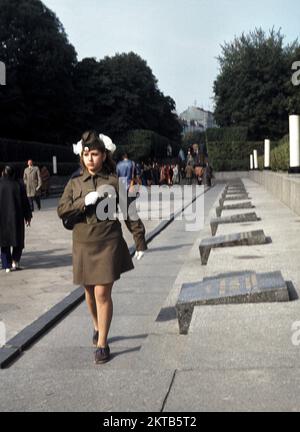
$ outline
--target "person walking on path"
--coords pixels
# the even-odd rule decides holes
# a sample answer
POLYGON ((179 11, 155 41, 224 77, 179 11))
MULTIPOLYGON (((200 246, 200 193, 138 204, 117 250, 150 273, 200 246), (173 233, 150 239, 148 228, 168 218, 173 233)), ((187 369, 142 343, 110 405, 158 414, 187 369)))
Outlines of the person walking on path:
POLYGON ((42 194, 43 196, 43 193, 46 198, 49 196, 50 180, 50 176, 51 178, 49 171, 46 166, 43 166, 40 172, 42 184, 41 192, 42 190, 42 194))
POLYGON ((127 245, 123 237, 120 221, 116 218, 98 219, 99 213, 97 209, 103 188, 114 190, 118 196, 118 179, 116 174, 111 174, 115 169, 115 165, 106 149, 105 145, 96 132, 90 131, 83 134, 82 141, 81 162, 83 170, 81 174, 69 181, 59 202, 58 209, 58 216, 63 219, 72 214, 79 212, 82 216, 82 220, 73 227, 73 268, 74 284, 84 286, 87 305, 92 317, 94 326, 93 342, 97 347, 95 354, 95 363, 100 364, 108 361, 110 357, 110 349, 108 343, 108 335, 113 314, 112 290, 114 282, 120 278, 122 273, 129 271, 134 268, 127 245))
POLYGON ((34 210, 34 199, 36 202, 37 206, 40 211, 41 207, 41 201, 40 196, 41 194, 42 182, 39 168, 33 165, 33 161, 28 159, 28 167, 25 169, 23 177, 24 183, 26 187, 26 191, 29 201, 32 213, 34 210))
POLYGON ((134 202, 136 200, 136 196, 130 196, 130 187, 134 181, 135 177, 135 165, 133 161, 129 160, 127 152, 125 152, 122 157, 122 161, 117 164, 117 174, 119 178, 123 179, 123 185, 127 192, 127 208, 121 210, 126 212, 126 216, 124 221, 126 226, 133 236, 136 248, 136 252, 134 257, 138 260, 142 259, 147 249, 147 245, 145 237, 146 230, 144 225, 140 218, 138 217, 134 202), (134 214, 134 220, 130 218, 130 214, 128 214, 129 205, 131 210, 134 214))
POLYGON ((209 162, 206 162, 205 173, 205 182, 208 187, 210 187, 212 186, 213 170, 209 162))
POLYGON ((186 167, 185 171, 186 173, 187 184, 190 185, 192 184, 192 180, 194 172, 194 169, 192 165, 190 164, 189 163, 186 167))
POLYGON ((30 226, 30 222, 32 218, 32 214, 24 186, 19 182, 14 179, 14 169, 10 166, 5 166, 0 183, 0 206, 1 210, 0 215, 0 236, 1 256, 2 266, 8 274, 10 271, 19 269, 19 265, 24 247, 25 233, 25 221, 27 226, 30 226))
POLYGON ((179 175, 180 177, 179 167, 177 163, 174 167, 173 174, 173 181, 174 185, 176 185, 180 184, 180 179, 179 175))

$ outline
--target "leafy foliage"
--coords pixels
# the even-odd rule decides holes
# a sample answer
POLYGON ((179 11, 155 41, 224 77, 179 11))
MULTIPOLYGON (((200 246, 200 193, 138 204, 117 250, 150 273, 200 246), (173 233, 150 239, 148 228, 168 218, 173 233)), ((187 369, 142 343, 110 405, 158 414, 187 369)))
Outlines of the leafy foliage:
POLYGON ((94 59, 85 59, 76 66, 74 84, 78 99, 76 116, 77 122, 77 132, 91 126, 115 138, 133 129, 148 129, 179 142, 181 129, 177 116, 173 112, 176 103, 169 97, 165 97, 158 89, 156 79, 145 61, 133 52, 126 54, 118 54, 113 57, 106 57, 98 62, 94 59))
POLYGON ((69 113, 69 108, 72 103, 72 80, 73 70, 77 60, 75 49, 69 43, 63 28, 56 16, 40 0, 0 0, 0 59, 6 64, 7 72, 7 85, 0 87, 0 124, 2 136, 26 139, 39 140, 57 143, 62 142, 66 137, 71 126, 71 119, 69 113))
POLYGON ((221 127, 232 126, 248 127, 250 139, 263 139, 267 138, 278 139, 288 132, 288 113, 297 111, 300 107, 300 91, 291 82, 292 72, 291 68, 294 61, 299 60, 299 45, 297 41, 284 47, 284 37, 280 31, 271 30, 268 35, 261 29, 256 29, 250 34, 235 38, 233 42, 224 44, 221 48, 222 52, 218 59, 220 67, 220 72, 214 84, 215 101, 216 105, 215 113, 216 121, 221 127))
POLYGON ((151 159, 165 159, 167 156, 167 148, 170 144, 173 148, 174 154, 177 154, 178 148, 168 139, 152 131, 146 130, 132 130, 126 134, 119 137, 116 142, 118 145, 117 149, 116 158, 120 158, 122 156, 122 152, 124 151, 128 152, 129 156, 134 158, 135 160, 146 161, 150 158, 151 159))
POLYGON ((223 128, 209 129, 204 133, 196 132, 185 137, 184 136, 183 146, 186 150, 194 143, 206 143, 210 163, 215 171, 226 171, 249 170, 249 157, 253 150, 257 149, 259 155, 263 154, 264 146, 262 141, 250 141, 248 138, 248 129, 243 127, 230 128, 223 128))
POLYGON ((6 64, 7 74, 7 86, 0 86, 0 121, 1 135, 10 138, 48 142, 58 144, 78 140, 84 130, 92 128, 114 137, 134 129, 148 129, 175 141, 180 141, 181 126, 175 113, 175 102, 170 97, 166 97, 158 88, 156 79, 146 62, 134 53, 120 54, 98 61, 93 58, 87 58, 78 63, 75 50, 69 41, 62 25, 54 13, 39 0, 0 0, 0 60, 6 64))

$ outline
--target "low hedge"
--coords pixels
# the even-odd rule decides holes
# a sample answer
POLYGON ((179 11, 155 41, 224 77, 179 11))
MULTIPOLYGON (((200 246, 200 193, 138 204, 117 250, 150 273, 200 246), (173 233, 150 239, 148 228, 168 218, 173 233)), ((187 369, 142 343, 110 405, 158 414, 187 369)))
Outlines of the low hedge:
POLYGON ((167 157, 167 149, 168 145, 171 145, 173 152, 177 156, 179 149, 179 144, 170 141, 169 139, 149 130, 133 130, 128 132, 128 133, 114 139, 117 146, 117 150, 114 157, 118 159, 121 157, 123 151, 128 152, 129 156, 135 160, 143 160, 145 161, 150 158, 163 159, 167 157))
POLYGON ((249 157, 255 148, 257 150, 259 155, 263 155, 264 147, 262 142, 256 142, 249 141, 245 142, 208 142, 208 150, 209 160, 211 164, 215 171, 233 171, 248 170, 249 168, 250 161, 249 157))
MULTIPOLYGON (((277 142, 271 142, 270 166, 271 170, 276 171, 288 171, 289 167, 290 160, 289 143, 289 135, 287 135, 277 142)), ((258 163, 259 165, 259 169, 264 170, 264 156, 262 155, 259 159, 258 163)))
POLYGON ((262 142, 247 141, 248 133, 248 129, 243 127, 227 128, 217 128, 209 129, 205 132, 196 132, 188 134, 183 137, 183 148, 187 151, 188 147, 195 143, 206 143, 208 153, 210 162, 215 171, 232 171, 249 170, 249 158, 254 149, 257 149, 260 156, 264 150, 262 142))

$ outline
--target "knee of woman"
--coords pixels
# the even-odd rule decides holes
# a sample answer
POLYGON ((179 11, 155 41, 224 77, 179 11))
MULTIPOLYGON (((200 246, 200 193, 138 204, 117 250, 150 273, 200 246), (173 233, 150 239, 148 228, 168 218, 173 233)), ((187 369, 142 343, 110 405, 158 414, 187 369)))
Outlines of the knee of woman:
POLYGON ((96 300, 100 303, 106 303, 110 301, 111 301, 111 290, 107 289, 103 289, 103 288, 96 287, 95 290, 95 296, 96 300))

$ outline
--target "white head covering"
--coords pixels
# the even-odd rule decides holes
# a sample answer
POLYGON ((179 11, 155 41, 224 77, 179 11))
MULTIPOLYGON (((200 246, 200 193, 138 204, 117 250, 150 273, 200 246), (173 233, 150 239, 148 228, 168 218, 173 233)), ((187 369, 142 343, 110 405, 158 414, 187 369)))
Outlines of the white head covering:
MULTIPOLYGON (((100 134, 99 137, 101 139, 105 146, 106 150, 110 151, 112 154, 114 153, 116 149, 116 145, 112 142, 111 138, 103 134, 100 134)), ((73 151, 75 155, 81 155, 81 154, 83 150, 82 140, 80 140, 77 144, 73 144, 73 151)))
POLYGON ((111 138, 103 134, 98 135, 103 142, 107 150, 111 152, 112 154, 114 153, 116 149, 116 145, 112 142, 111 138))
POLYGON ((80 140, 77 144, 73 144, 73 151, 75 155, 81 155, 82 151, 83 151, 82 140, 80 140))

